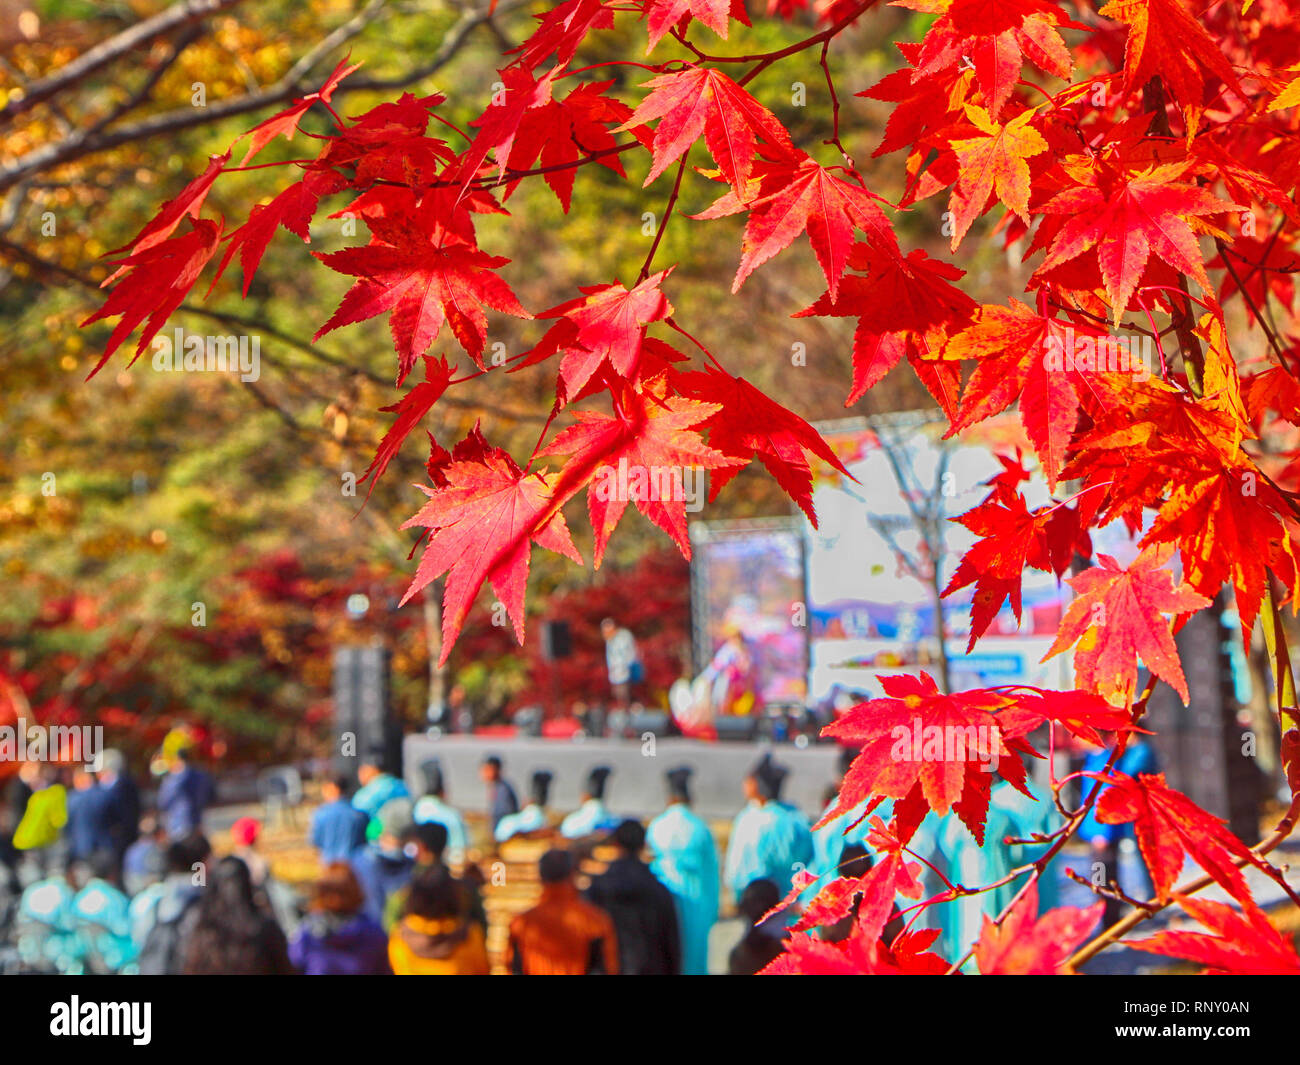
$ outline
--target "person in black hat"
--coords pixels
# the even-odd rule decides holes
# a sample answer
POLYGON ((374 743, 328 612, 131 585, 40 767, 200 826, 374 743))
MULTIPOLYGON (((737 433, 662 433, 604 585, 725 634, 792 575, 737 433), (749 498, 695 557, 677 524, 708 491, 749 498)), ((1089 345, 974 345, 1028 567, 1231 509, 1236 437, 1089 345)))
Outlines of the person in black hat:
POLYGON ((613 817, 604 803, 607 781, 612 771, 610 767, 601 765, 594 768, 589 772, 580 807, 565 818, 560 827, 561 835, 569 839, 577 839, 612 829, 619 823, 619 819, 613 817))
POLYGON ((446 801, 445 780, 440 761, 434 758, 425 762, 421 767, 425 782, 425 793, 415 804, 413 815, 416 824, 440 824, 447 830, 446 859, 451 865, 460 866, 464 861, 468 838, 465 823, 458 810, 446 801))
POLYGON ((503 818, 517 813, 519 809, 517 796, 513 788, 503 775, 503 764, 501 758, 495 755, 488 755, 483 761, 480 767, 480 776, 487 786, 488 794, 487 806, 490 824, 493 834, 503 818))
POLYGON ((718 852, 709 827, 690 807, 690 767, 680 766, 667 771, 668 807, 647 826, 647 842, 654 857, 650 870, 674 894, 682 943, 682 972, 687 975, 707 975, 709 935, 718 915, 720 889, 718 852))
POLYGON ((745 888, 754 880, 767 879, 775 883, 781 898, 790 890, 795 873, 809 867, 814 859, 812 834, 806 818, 792 805, 782 802, 780 796, 788 770, 774 762, 768 752, 746 776, 745 789, 749 802, 734 821, 725 864, 725 881, 738 901, 745 888))
POLYGON ((681 973, 682 948, 675 903, 670 892, 654 875, 641 857, 647 835, 639 821, 628 819, 618 824, 611 836, 620 854, 602 874, 594 878, 587 893, 588 899, 609 914, 614 923, 619 959, 619 973, 626 975, 677 975, 681 973))
POLYGON ((502 818, 497 824, 494 835, 497 842, 503 842, 514 836, 538 830, 547 827, 548 819, 546 811, 550 786, 554 775, 548 771, 540 770, 533 773, 530 783, 530 803, 518 812, 502 818))

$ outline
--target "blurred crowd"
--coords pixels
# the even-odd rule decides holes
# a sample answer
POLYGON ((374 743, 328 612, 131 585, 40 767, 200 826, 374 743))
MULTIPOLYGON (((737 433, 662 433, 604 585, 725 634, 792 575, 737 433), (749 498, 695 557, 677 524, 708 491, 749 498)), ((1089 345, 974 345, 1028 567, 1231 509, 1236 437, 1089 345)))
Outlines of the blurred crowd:
MULTIPOLYGON (((305 894, 277 881, 260 846, 261 822, 242 816, 229 825, 228 852, 216 857, 203 826, 215 793, 213 778, 183 748, 175 751, 147 808, 119 753, 108 750, 97 767, 65 768, 29 763, 7 785, 0 824, 0 916, 5 932, 4 968, 34 973, 483 975, 489 972, 486 894, 510 865, 498 859, 514 840, 531 840, 537 903, 509 920, 504 969, 515 974, 753 974, 779 956, 791 924, 829 876, 862 876, 872 867, 871 822, 859 807, 820 826, 781 796, 787 771, 766 753, 744 778, 744 801, 720 851, 711 825, 691 808, 691 769, 679 766, 666 772, 663 810, 647 822, 613 815, 605 801, 612 770, 596 765, 586 774, 580 806, 564 815, 550 809, 551 772, 533 772, 521 801, 498 756, 481 764, 487 840, 479 847, 450 797, 437 760, 421 765, 422 792, 414 796, 400 777, 384 771, 379 753, 363 759, 357 772, 326 779, 307 836, 320 867, 305 894), (723 906, 741 919, 728 951, 720 949, 713 932, 723 906), (597 874, 583 873, 583 862, 600 850, 597 874), (725 964, 711 964, 711 941, 725 964)), ((909 846, 929 862, 922 875, 924 898, 940 893, 945 883, 988 884, 1042 853, 1043 838, 1059 826, 1055 808, 999 782, 992 789, 985 847, 978 847, 956 817, 926 819, 909 846)), ((937 928, 939 953, 957 958, 978 934, 980 917, 1005 906, 1010 885, 917 914, 898 913, 894 927, 937 928)), ((1114 861, 1117 827, 1092 824, 1083 834, 1102 861, 1114 861)), ((1060 878, 1050 865, 1039 885, 1040 910, 1057 906, 1060 878)), ((824 939, 843 939, 852 929, 853 912, 817 932, 824 939)), ((840 780, 827 781, 823 817, 833 808, 840 780)), ((845 749, 840 766, 841 779, 854 753, 845 749)), ((890 817, 886 802, 872 816, 890 817)))

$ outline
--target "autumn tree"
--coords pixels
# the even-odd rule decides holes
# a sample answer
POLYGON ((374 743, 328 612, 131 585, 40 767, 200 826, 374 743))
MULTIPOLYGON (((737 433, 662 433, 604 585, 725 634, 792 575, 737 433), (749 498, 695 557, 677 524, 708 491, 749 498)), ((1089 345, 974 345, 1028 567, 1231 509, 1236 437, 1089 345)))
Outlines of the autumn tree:
POLYGON ((951 581, 974 586, 973 642, 1006 601, 1017 611, 1025 566, 1063 576, 1092 549, 1088 531, 1118 521, 1140 540, 1138 560, 1126 568, 1105 556, 1069 580, 1077 594, 1051 653, 1073 653, 1077 689, 942 691, 928 675, 896 677, 827 731, 860 749, 833 811, 868 819, 879 862, 863 877, 832 879, 809 906, 774 972, 958 972, 1066 972, 1172 904, 1209 930, 1163 934, 1145 944, 1227 972, 1300 972, 1294 947, 1263 918, 1242 868, 1289 886, 1267 856, 1293 828, 1300 800, 1253 850, 1156 775, 1125 776, 1113 769, 1161 680, 1188 697, 1172 634, 1228 586, 1244 638, 1259 624, 1270 647, 1282 758, 1292 786, 1300 785, 1296 699, 1281 609, 1296 593, 1294 473, 1284 456, 1300 416, 1291 323, 1297 141, 1296 13, 1292 4, 1114 0, 1099 10, 1047 0, 906 0, 926 16, 898 46, 903 64, 873 84, 844 84, 831 59, 880 14, 874 0, 747 8, 741 0, 564 0, 510 51, 472 122, 455 122, 444 94, 402 94, 357 115, 337 105, 357 66, 344 56, 317 86, 213 156, 112 257, 107 299, 85 324, 113 319, 96 371, 125 348, 141 358, 190 292, 253 284, 271 242, 309 242, 313 218, 361 219, 369 241, 311 253, 312 276, 339 275, 349 285, 315 339, 387 323, 393 345, 393 426, 366 475, 372 485, 407 438, 428 449, 422 496, 406 521, 422 544, 407 598, 441 581, 442 658, 449 654, 486 583, 522 638, 533 545, 583 564, 565 505, 585 497, 597 568, 630 504, 689 553, 681 480, 687 468, 711 471, 711 497, 756 462, 811 518, 811 459, 836 459, 805 419, 735 369, 734 355, 679 312, 681 264, 666 257, 673 231, 744 218, 733 281, 711 285, 718 303, 810 251, 826 291, 790 315, 854 322, 850 405, 897 373, 915 375, 958 432, 1015 405, 1055 501, 1030 510, 1013 470, 993 480, 987 501, 960 520, 980 536, 951 581), (1050 783, 1064 826, 1035 840, 1042 853, 995 884, 947 883, 939 896, 917 898, 922 856, 908 847, 924 820, 954 813, 981 845, 994 781, 1025 791, 1032 732, 1115 738, 1111 759, 1071 807, 1061 778, 1050 783), (589 187, 612 176, 642 183, 650 243, 634 273, 574 275, 564 301, 529 307, 511 284, 512 268, 531 253, 495 224, 521 188, 545 185, 567 217, 581 216, 589 187), (1133 824, 1157 893, 1103 933, 1093 934, 1100 906, 1038 913, 1038 879, 1094 806, 1102 821, 1133 824), (551 412, 527 448, 505 448, 477 427, 450 439, 438 411, 472 381, 506 394, 544 380, 551 412), (1009 884, 1015 893, 961 957, 939 957, 917 917, 1009 884), (888 118, 871 156, 892 158, 901 193, 888 199, 865 179, 844 103, 854 95, 883 104, 888 118), (1022 290, 980 303, 959 265, 979 242, 996 242, 1025 262, 1022 290), (920 756, 896 740, 915 724, 968 729, 981 738, 959 756, 920 756), (821 95, 830 135, 811 140, 778 114, 789 85, 821 95), (798 41, 761 51, 735 46, 741 27, 778 18, 810 25, 798 41), (206 208, 213 188, 256 172, 260 198, 232 220, 206 208), (912 225, 935 202, 952 261, 925 251, 912 225), (501 316, 535 323, 529 344, 512 352, 491 341, 501 316), (805 930, 845 915, 861 899, 851 937, 832 944, 805 930), (628 43, 615 58, 582 64, 579 49, 605 36, 628 43), (610 479, 617 470, 665 471, 638 489, 610 479), (1241 912, 1194 898, 1210 882, 1229 893, 1241 912), (1177 881, 1187 857, 1205 876, 1177 881), (883 934, 897 910, 903 931, 883 934))

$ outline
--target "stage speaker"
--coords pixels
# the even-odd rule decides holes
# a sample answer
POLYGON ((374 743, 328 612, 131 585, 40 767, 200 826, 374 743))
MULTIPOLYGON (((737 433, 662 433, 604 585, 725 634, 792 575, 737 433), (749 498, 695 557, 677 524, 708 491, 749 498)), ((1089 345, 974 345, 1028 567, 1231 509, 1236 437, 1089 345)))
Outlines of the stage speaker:
POLYGON ((544 621, 542 633, 542 653, 544 660, 550 662, 569 657, 572 653, 572 645, 571 634, 568 622, 562 620, 544 621))
POLYGON ((642 710, 630 713, 629 718, 629 729, 635 738, 639 739, 647 732, 659 737, 672 734, 672 723, 669 713, 658 711, 642 710))
POLYGON ((361 759, 378 754, 384 771, 401 776, 402 729, 390 704, 390 654, 383 646, 342 646, 335 649, 333 660, 333 697, 334 709, 331 763, 336 771, 355 773, 361 759))
POLYGON ((753 715, 720 715, 714 719, 714 727, 719 741, 739 741, 748 742, 755 739, 758 719, 753 715))

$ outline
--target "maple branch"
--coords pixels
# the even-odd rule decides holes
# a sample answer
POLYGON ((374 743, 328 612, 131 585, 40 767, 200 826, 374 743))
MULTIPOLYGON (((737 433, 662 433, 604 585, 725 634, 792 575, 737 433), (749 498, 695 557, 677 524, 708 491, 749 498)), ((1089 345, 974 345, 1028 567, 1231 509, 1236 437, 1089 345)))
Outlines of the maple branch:
POLYGON ((9 124, 14 119, 139 47, 157 38, 238 5, 244 0, 182 0, 169 8, 126 29, 84 52, 51 74, 28 84, 0 110, 0 125, 9 124))
MULTIPOLYGON (((63 140, 39 147, 0 169, 0 192, 9 188, 29 175, 50 170, 69 162, 130 143, 167 135, 289 102, 304 93, 307 77, 332 51, 362 30, 388 0, 373 0, 370 6, 321 40, 319 44, 307 51, 281 79, 264 89, 199 109, 188 105, 152 115, 132 125, 91 135, 88 130, 76 132, 63 140)), ((348 78, 334 89, 334 99, 356 92, 405 88, 429 77, 456 57, 471 33, 493 16, 487 9, 467 8, 459 21, 450 28, 428 63, 393 78, 348 78)), ((496 7, 496 14, 524 7, 529 0, 500 0, 496 7)), ((220 0, 231 4, 240 0, 220 0)))
MULTIPOLYGON (((1169 900, 1158 901, 1154 910, 1139 909, 1132 911, 1078 950, 1067 960, 1066 965, 1072 968, 1084 963, 1147 919, 1156 915, 1177 901, 1177 897, 1191 897, 1218 881, 1206 874, 1173 889, 1169 900)), ((1283 842, 1294 830, 1300 810, 1300 794, 1293 798, 1285 815, 1269 838, 1252 848, 1252 853, 1261 857, 1269 853, 1283 842)), ((1231 858, 1231 864, 1240 869, 1251 860, 1246 857, 1231 858)))
MULTIPOLYGON (((1239 292, 1264 332, 1274 353, 1285 369, 1287 361, 1283 346, 1265 318, 1252 295, 1246 290, 1244 282, 1231 262, 1229 256, 1230 250, 1221 238, 1215 237, 1215 244, 1225 268, 1236 284, 1239 292)), ((1259 264, 1258 268, 1266 271, 1270 269, 1259 264)), ((1267 286, 1265 292, 1267 297, 1267 286)))

